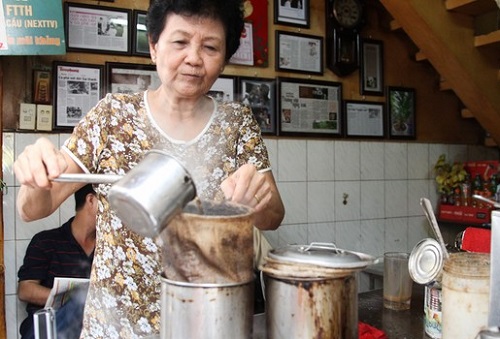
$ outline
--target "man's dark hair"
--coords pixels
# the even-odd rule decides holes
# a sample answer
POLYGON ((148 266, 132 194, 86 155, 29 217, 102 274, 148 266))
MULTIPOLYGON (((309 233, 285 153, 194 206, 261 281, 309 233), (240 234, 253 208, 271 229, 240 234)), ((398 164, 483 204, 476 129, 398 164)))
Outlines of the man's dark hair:
POLYGON ((96 195, 96 193, 93 188, 92 184, 87 184, 81 188, 74 194, 75 200, 75 211, 81 210, 80 209, 84 206, 87 194, 91 194, 96 195))
POLYGON ((226 50, 225 61, 227 62, 238 49, 240 44, 240 39, 244 26, 244 17, 243 8, 241 0, 152 0, 148 12, 146 22, 149 38, 153 44, 157 43, 162 32, 165 26, 168 14, 172 13, 187 16, 198 16, 222 21, 226 34, 226 50))

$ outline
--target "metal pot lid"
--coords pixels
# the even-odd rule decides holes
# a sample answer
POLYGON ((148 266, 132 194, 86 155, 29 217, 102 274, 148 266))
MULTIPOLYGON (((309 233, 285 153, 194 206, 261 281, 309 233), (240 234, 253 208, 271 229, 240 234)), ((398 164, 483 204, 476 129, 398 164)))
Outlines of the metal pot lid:
POLYGON ((425 284, 435 281, 442 272, 443 266, 443 255, 442 248, 438 241, 432 238, 426 238, 417 243, 410 254, 409 263, 409 272, 411 277, 416 283, 425 284))
POLYGON ((344 268, 348 269, 363 268, 373 263, 374 257, 366 254, 340 249, 333 244, 329 243, 316 243, 314 242, 309 245, 291 245, 271 250, 267 255, 274 260, 304 264, 311 264, 331 268, 344 268))

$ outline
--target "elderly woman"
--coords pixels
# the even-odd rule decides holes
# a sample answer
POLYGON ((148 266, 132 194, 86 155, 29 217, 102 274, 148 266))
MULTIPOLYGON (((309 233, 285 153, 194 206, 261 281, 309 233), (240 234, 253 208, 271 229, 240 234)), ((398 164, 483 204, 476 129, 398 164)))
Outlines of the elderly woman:
MULTIPOLYGON (((206 95, 232 55, 238 48, 243 25, 241 1, 211 0, 153 0, 147 18, 151 56, 162 84, 158 89, 131 94, 109 94, 95 106, 75 128, 71 136, 60 150, 43 137, 27 147, 15 162, 15 172, 21 186, 18 197, 18 210, 24 221, 35 220, 51 214, 60 204, 84 184, 51 182, 62 173, 87 173, 124 174, 139 162, 147 151, 153 148, 161 149, 181 160, 193 176, 199 198, 217 200, 226 199, 255 208, 255 226, 261 229, 276 229, 284 217, 284 208, 271 171, 267 151, 261 136, 259 127, 249 108, 238 103, 219 103, 206 95)), ((160 326, 159 302, 161 266, 161 251, 151 238, 145 238, 129 230, 109 207, 107 196, 109 185, 96 186, 99 199, 99 208, 97 220, 97 242, 89 292, 85 309, 82 338, 135 338, 157 334, 160 326)))

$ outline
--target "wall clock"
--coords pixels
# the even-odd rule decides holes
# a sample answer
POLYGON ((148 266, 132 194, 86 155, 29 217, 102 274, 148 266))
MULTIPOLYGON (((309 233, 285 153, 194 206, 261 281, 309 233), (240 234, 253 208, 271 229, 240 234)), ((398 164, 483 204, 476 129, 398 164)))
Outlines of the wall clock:
POLYGON ((326 47, 327 67, 340 76, 345 76, 357 70, 359 66, 359 56, 360 38, 359 33, 364 23, 364 10, 362 0, 326 0, 326 47))

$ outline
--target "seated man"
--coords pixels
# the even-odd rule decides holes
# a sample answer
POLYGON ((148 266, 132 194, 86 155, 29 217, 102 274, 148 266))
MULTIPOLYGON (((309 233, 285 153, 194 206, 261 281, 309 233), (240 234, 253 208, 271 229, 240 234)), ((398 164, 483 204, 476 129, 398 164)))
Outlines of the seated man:
MULTIPOLYGON (((93 259, 96 235, 96 217, 98 200, 91 184, 83 187, 75 193, 75 216, 58 228, 42 231, 35 235, 28 246, 23 263, 18 272, 18 298, 22 301, 27 302, 27 317, 21 324, 20 329, 21 339, 34 339, 34 329, 33 314, 44 307, 53 285, 55 277, 89 278, 93 259)), ((86 291, 77 293, 84 296, 77 298, 72 298, 56 312, 57 338, 70 339, 78 338, 81 330, 86 291)))

